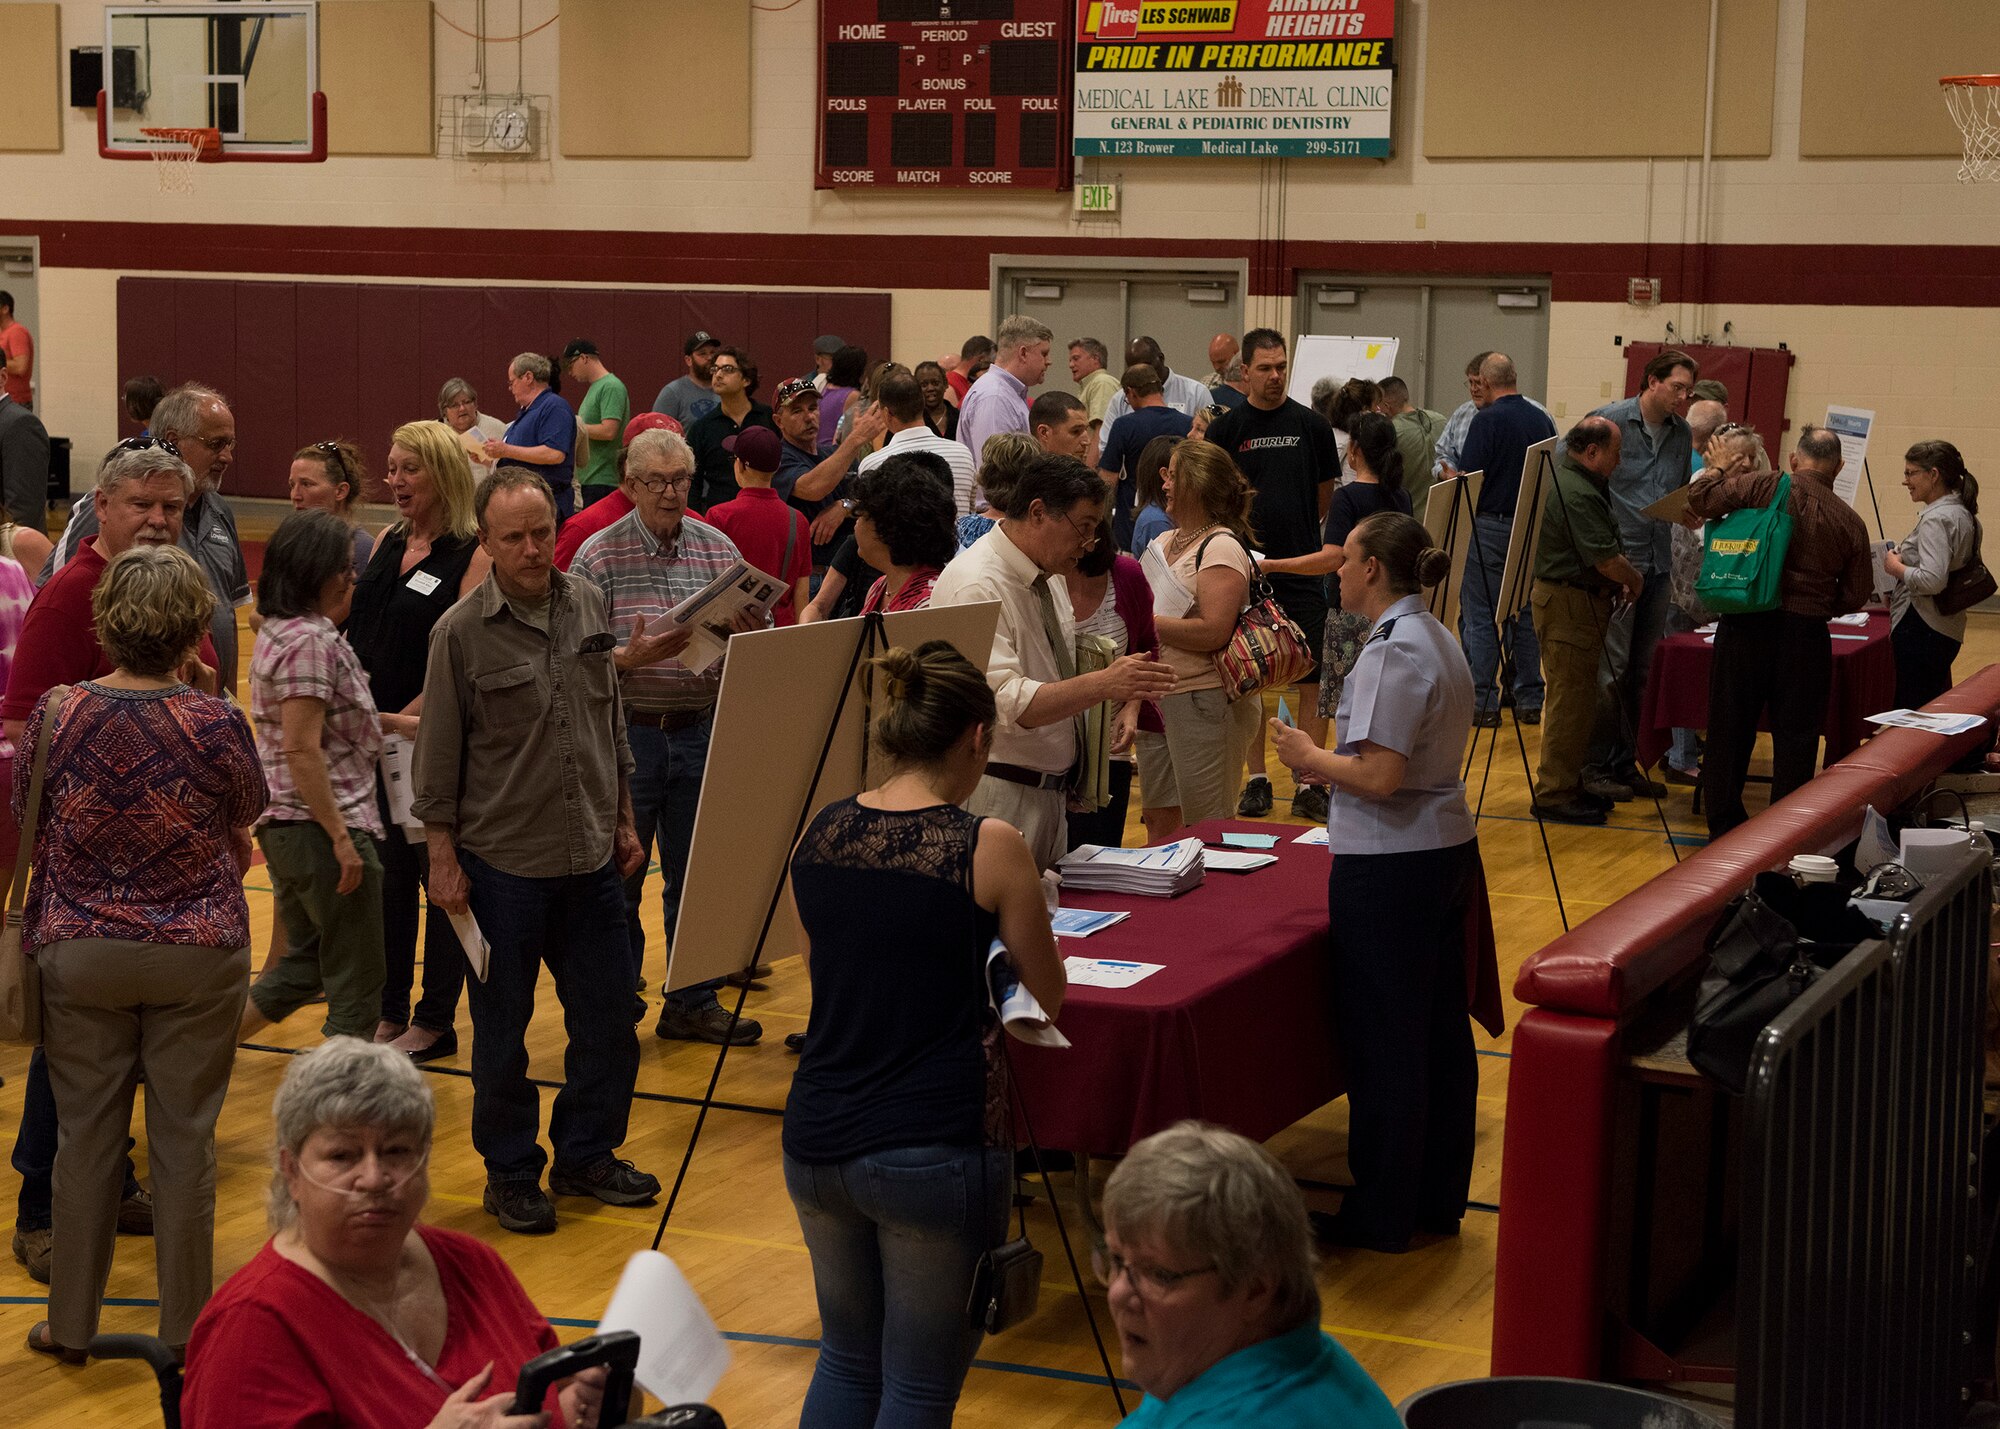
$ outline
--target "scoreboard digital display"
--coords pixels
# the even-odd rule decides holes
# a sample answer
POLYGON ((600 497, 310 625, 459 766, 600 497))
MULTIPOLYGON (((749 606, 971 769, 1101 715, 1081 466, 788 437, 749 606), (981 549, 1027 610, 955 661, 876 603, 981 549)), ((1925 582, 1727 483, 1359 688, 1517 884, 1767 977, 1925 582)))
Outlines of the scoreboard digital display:
POLYGON ((1072 170, 1070 133, 1073 13, 1072 0, 821 0, 822 54, 816 188, 1068 188, 1072 170))

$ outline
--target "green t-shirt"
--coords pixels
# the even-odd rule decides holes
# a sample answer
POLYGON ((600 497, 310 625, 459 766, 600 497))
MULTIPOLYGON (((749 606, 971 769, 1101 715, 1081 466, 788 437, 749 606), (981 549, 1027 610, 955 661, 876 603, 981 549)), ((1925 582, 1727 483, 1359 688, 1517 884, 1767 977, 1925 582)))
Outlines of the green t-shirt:
POLYGON ((622 430, 630 415, 629 399, 625 385, 614 374, 607 373, 589 386, 580 408, 579 419, 587 426, 615 417, 619 425, 621 437, 609 440, 591 439, 587 463, 579 474, 579 484, 585 486, 616 486, 618 479, 616 462, 622 446, 622 430))
POLYGON ((1595 569, 1598 564, 1622 553, 1618 531, 1612 517, 1605 486, 1566 456, 1555 468, 1555 489, 1544 493, 1541 531, 1534 576, 1539 580, 1590 584, 1609 591, 1617 586, 1595 569))

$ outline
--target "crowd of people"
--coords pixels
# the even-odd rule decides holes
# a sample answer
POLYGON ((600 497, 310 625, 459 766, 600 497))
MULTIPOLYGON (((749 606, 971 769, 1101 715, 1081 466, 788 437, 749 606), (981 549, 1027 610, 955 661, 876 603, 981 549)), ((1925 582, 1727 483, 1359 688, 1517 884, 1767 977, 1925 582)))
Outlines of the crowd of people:
MULTIPOLYGON (((239 652, 237 610, 253 603, 242 539, 220 489, 238 446, 234 414, 220 392, 126 385, 142 434, 109 453, 53 544, 33 522, 0 527, 10 842, 34 842, 25 939, 37 951, 49 1032, 30 1067, 13 1164, 23 1180, 13 1250, 52 1287, 30 1348, 78 1361, 93 1333, 117 1231, 155 1234, 163 1338, 193 1352, 189 1401, 200 1410, 248 1387, 274 1412, 388 1423, 381 1407, 476 1398, 551 1338, 490 1250, 420 1224, 434 1116, 414 1064, 458 1053, 458 1010, 470 1002, 471 1144, 483 1161, 485 1210, 509 1233, 558 1229, 557 1198, 650 1202, 660 1181, 621 1156, 647 1009, 645 885, 655 862, 670 952, 700 803, 724 661, 691 668, 673 610, 743 560, 776 580, 769 614, 737 616, 730 631, 993 601, 998 623, 985 670, 951 646, 896 649, 876 661, 875 786, 819 812, 792 854, 813 1002, 784 1119, 783 1173, 811 1254, 824 1327, 804 1424, 946 1423, 979 1340, 965 1313, 979 1259, 1003 1234, 1014 1183, 1003 1067, 982 990, 995 937, 1052 1018, 1064 1000, 1041 876, 1079 843, 1121 843, 1134 799, 1147 837, 1272 810, 1267 748, 1297 775, 1291 812, 1329 827, 1335 1009, 1349 1098, 1353 1181, 1339 1214, 1308 1223, 1296 1192, 1261 1150, 1212 1128, 1176 1127, 1137 1149, 1112 1179, 1102 1259, 1129 1371, 1159 1404, 1272 1395, 1390 1424, 1386 1403, 1317 1327, 1309 1241, 1396 1253, 1466 1210, 1477 1076, 1467 1022, 1464 926, 1485 885, 1459 774, 1466 739, 1514 712, 1541 726, 1538 817, 1601 824, 1615 801, 1660 795, 1637 761, 1635 715, 1658 642, 1703 620, 1686 560, 1701 522, 1774 498, 1780 475, 1685 353, 1647 366, 1637 396, 1574 423, 1543 498, 1532 598, 1496 620, 1527 452, 1558 434, 1504 353, 1476 355, 1450 414, 1414 407, 1406 382, 1328 381, 1293 398, 1288 344, 1279 332, 1218 335, 1204 381, 1147 338, 1066 345, 1073 395, 1048 381, 1055 334, 1026 315, 906 368, 828 334, 767 403, 750 351, 700 330, 683 343, 684 371, 635 414, 625 385, 588 337, 507 365, 510 423, 483 413, 469 381, 393 433, 379 476, 338 438, 302 448, 289 472, 293 511, 263 546, 252 610, 239 652), (326 1043, 290 1068, 278 1104, 273 1240, 211 1301, 215 1126, 236 1045, 259 1029, 320 1006, 326 1043), (1217 657, 1267 588, 1315 655, 1289 722, 1221 678, 1217 657), (1425 590, 1452 575, 1424 517, 1437 481, 1482 472, 1454 633, 1430 615, 1425 590), (545 963, 563 1019, 564 1077, 546 1128, 525 1037, 545 963), (276 927, 254 976, 242 876, 260 847, 274 893, 276 927), (301 1334, 298 1319, 344 1298, 393 1342, 301 1334), (142 1070, 150 1194, 125 1153, 142 1070), (357 503, 384 493, 395 519, 368 531, 357 503), (1415 909, 1370 895, 1385 885, 1431 890, 1415 909), (339 1213, 356 1195, 384 1213, 359 1230, 339 1213), (1100 718, 1102 781, 1080 777, 1100 718), (1688 487, 1683 522, 1647 509, 1688 487), (466 979, 474 921, 485 975, 466 979)), ((1777 798, 1810 777, 1825 718, 1829 615, 1859 608, 1875 588, 1865 529, 1832 484, 1841 447, 1809 426, 1788 460, 1793 535, 1778 609, 1721 617, 1706 737, 1678 731, 1667 772, 1701 780, 1719 834, 1746 816, 1740 797, 1759 718, 1769 716, 1777 798)), ((1886 557, 1900 703, 1921 704, 1949 685, 1965 616, 1937 598, 1978 552, 1977 482, 1941 440, 1910 448, 1904 484, 1923 508, 1911 535, 1886 557)), ((764 1029, 722 1008, 717 980, 665 993, 654 1025, 669 1040, 745 1045, 764 1029)), ((562 1409, 578 1424, 595 1412, 588 1382, 571 1385, 562 1409)))

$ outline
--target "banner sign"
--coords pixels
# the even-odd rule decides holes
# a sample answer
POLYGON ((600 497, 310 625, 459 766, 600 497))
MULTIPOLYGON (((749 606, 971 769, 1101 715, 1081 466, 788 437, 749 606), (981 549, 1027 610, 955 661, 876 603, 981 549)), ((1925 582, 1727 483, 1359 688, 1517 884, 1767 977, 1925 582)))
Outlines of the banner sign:
POLYGON ((1073 111, 1074 152, 1079 157, 1179 155, 1388 157, 1391 153, 1394 0, 1078 0, 1073 111))

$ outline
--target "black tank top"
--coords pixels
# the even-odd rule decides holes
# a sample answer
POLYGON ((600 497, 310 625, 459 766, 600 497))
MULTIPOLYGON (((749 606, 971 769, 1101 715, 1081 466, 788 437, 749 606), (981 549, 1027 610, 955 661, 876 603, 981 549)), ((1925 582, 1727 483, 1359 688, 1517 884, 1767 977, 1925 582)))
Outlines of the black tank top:
POLYGON ((952 805, 902 812, 870 810, 851 798, 828 806, 817 815, 792 857, 792 881, 800 920, 810 940, 812 1003, 805 1048, 794 1074, 783 1122, 783 1149, 801 1163, 827 1164, 894 1147, 1006 1145, 1005 1109, 984 978, 985 953, 997 932, 997 918, 974 902, 970 867, 979 819, 952 805))
POLYGON ((366 672, 377 709, 392 713, 401 711, 423 691, 430 633, 437 620, 457 602, 461 585, 477 549, 476 539, 442 535, 434 541, 428 555, 407 572, 400 570, 407 550, 407 533, 398 526, 384 533, 356 586, 344 632, 366 672))

